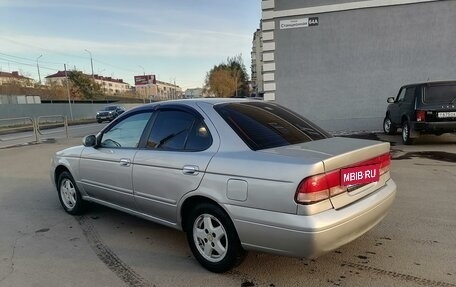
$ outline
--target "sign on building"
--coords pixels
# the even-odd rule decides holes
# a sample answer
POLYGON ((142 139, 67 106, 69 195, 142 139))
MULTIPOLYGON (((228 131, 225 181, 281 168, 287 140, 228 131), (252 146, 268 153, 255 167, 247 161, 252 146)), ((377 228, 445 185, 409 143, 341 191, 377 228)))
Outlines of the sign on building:
POLYGON ((140 76, 134 76, 135 84, 135 86, 142 85, 152 84, 156 84, 156 80, 155 75, 142 75, 140 76))
POLYGON ((302 18, 286 20, 281 20, 280 23, 280 29, 286 29, 301 28, 305 27, 318 26, 319 22, 319 18, 317 17, 310 17, 308 18, 302 18))

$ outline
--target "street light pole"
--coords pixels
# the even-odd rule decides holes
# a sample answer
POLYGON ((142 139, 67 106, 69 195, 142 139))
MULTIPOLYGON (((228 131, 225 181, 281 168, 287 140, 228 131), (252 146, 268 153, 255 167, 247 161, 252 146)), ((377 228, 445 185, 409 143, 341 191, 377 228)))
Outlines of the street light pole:
POLYGON ((86 49, 84 49, 85 51, 89 53, 90 57, 91 65, 92 77, 94 80, 94 73, 93 64, 92 55, 90 51, 86 49))
POLYGON ((42 53, 39 57, 38 56, 36 60, 37 64, 37 67, 39 79, 39 83, 41 86, 41 79, 39 65, 38 60, 43 56, 42 53))
POLYGON ((71 99, 69 87, 69 81, 67 73, 66 64, 64 64, 64 69, 66 81, 66 86, 67 90, 68 100, 69 105, 70 113, 71 120, 73 120, 73 116, 71 103, 71 99))

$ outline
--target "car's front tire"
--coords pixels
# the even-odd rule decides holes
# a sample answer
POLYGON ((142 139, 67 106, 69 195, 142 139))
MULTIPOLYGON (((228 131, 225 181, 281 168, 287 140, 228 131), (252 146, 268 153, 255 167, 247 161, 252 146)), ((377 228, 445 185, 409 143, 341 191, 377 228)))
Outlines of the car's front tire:
POLYGON ((402 125, 402 140, 403 144, 408 145, 412 145, 414 141, 413 137, 412 139, 411 136, 411 130, 410 125, 408 121, 404 121, 402 125))
POLYGON ((65 211, 70 214, 74 215, 78 215, 83 212, 84 204, 82 197, 74 180, 72 176, 69 172, 65 171, 59 175, 58 180, 58 194, 60 202, 65 211))
POLYGON ((397 132, 397 128, 393 123, 390 118, 388 114, 384 119, 383 123, 383 127, 384 133, 388 135, 392 135, 396 133, 397 132))
POLYGON ((235 228, 229 216, 218 206, 208 203, 203 203, 198 205, 190 212, 186 226, 187 238, 190 248, 194 256, 203 267, 212 272, 219 273, 226 272, 241 262, 246 252, 243 250, 235 228))

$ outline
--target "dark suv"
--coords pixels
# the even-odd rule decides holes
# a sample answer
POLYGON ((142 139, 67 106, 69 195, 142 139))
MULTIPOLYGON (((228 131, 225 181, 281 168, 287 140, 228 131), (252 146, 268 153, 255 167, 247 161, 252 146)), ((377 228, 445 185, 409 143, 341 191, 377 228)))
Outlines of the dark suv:
POLYGON ((97 122, 100 123, 104 121, 111 121, 124 112, 125 110, 123 107, 119 106, 107 106, 102 110, 97 112, 96 115, 97 122))
POLYGON ((386 134, 393 134, 397 132, 397 128, 402 128, 402 140, 404 144, 412 144, 414 140, 421 134, 431 134, 440 135, 444 133, 456 132, 456 81, 447 81, 445 82, 432 82, 408 85, 401 87, 396 98, 390 97, 387 101, 389 104, 383 124, 383 129, 386 134))

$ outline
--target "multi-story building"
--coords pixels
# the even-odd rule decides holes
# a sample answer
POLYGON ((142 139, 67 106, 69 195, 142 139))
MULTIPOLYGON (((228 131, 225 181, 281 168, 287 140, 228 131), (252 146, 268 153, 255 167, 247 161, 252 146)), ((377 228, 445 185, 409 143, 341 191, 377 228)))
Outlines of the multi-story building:
POLYGON ((203 89, 201 88, 189 88, 191 89, 186 89, 184 93, 184 98, 199 98, 203 96, 203 89))
POLYGON ((177 99, 182 98, 183 93, 182 89, 178 85, 161 81, 157 81, 157 94, 160 98, 165 100, 168 99, 177 99))
POLYGON ((5 72, 0 72, 0 85, 7 84, 17 84, 24 87, 31 87, 33 86, 35 82, 33 79, 20 75, 18 71, 12 71, 11 73, 5 72))
POLYGON ((456 26, 448 23, 455 23, 456 1, 414 0, 314 0, 310 1, 294 0, 262 0, 263 74, 264 100, 273 100, 305 116, 330 131, 363 131, 381 130, 387 104, 386 99, 395 95, 401 86, 410 83, 456 79, 456 65, 452 60, 456 45, 456 26))
POLYGON ((146 100, 150 100, 157 101, 164 100, 177 99, 182 98, 183 93, 181 88, 177 85, 161 81, 156 80, 154 75, 141 75, 139 76, 135 76, 135 88, 137 93, 139 97, 146 100))
MULTIPOLYGON (((262 75, 263 68, 263 64, 262 33, 261 28, 255 31, 253 35, 252 47, 251 58, 251 76, 252 86, 253 90, 256 95, 261 95, 263 92, 263 73, 262 75)), ((261 27, 261 21, 259 26, 261 27)))
MULTIPOLYGON (((99 84, 106 93, 111 95, 116 94, 127 92, 130 90, 130 86, 121 79, 116 79, 109 77, 102 76, 95 74, 93 77, 94 81, 99 84)), ((64 85, 66 78, 65 71, 59 71, 56 73, 51 75, 45 76, 46 84, 51 85, 51 84, 58 85, 64 85)), ((93 75, 85 75, 91 78, 93 75)), ((66 73, 70 73, 68 70, 66 73)))
POLYGON ((106 93, 111 94, 115 94, 122 93, 130 91, 130 86, 128 83, 124 83, 122 79, 115 79, 111 77, 100 76, 100 75, 95 74, 94 77, 95 82, 101 85, 102 88, 106 93))

